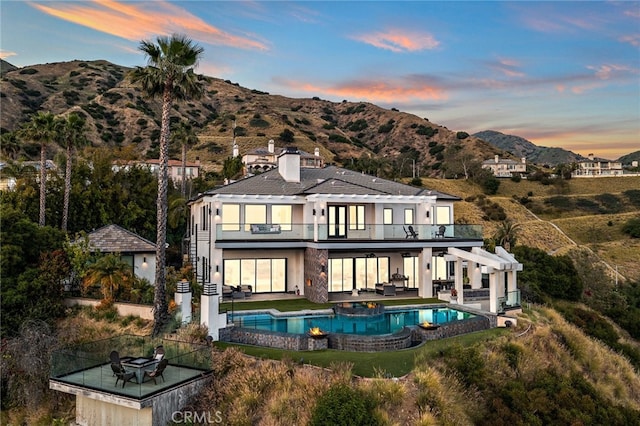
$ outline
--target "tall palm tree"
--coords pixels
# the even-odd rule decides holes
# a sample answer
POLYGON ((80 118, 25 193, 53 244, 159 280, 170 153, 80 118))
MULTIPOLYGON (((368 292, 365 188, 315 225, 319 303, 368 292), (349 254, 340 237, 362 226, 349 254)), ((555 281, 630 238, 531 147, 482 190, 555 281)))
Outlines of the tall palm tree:
POLYGON ((55 116, 49 112, 39 112, 30 119, 22 128, 20 132, 23 137, 31 140, 40 143, 40 185, 39 226, 45 226, 46 191, 46 151, 47 145, 56 139, 57 130, 55 116))
POLYGON ((5 132, 7 133, 2 133, 0 147, 2 153, 6 158, 14 160, 16 159, 17 155, 20 151, 20 145, 17 137, 16 132, 5 132))
POLYGON ((60 130, 59 137, 60 145, 66 148, 66 160, 65 183, 61 229, 66 232, 67 228, 71 186, 72 156, 74 149, 82 144, 86 143, 86 139, 84 135, 85 120, 75 113, 72 113, 65 118, 62 118, 60 122, 60 130))
POLYGON ((173 126, 171 137, 172 142, 177 143, 181 145, 181 159, 182 163, 181 166, 182 170, 181 193, 182 197, 186 197, 186 156, 188 148, 195 146, 198 141, 198 139, 190 123, 182 121, 173 126))
POLYGON ((169 37, 161 36, 156 38, 157 45, 150 41, 141 41, 139 48, 147 57, 148 67, 135 67, 129 76, 130 80, 141 85, 144 93, 149 97, 162 97, 162 111, 160 141, 160 152, 158 178, 157 216, 156 269, 154 301, 154 325, 153 334, 158 335, 169 320, 168 305, 166 298, 166 264, 167 205, 168 167, 168 148, 170 137, 170 112, 174 101, 202 97, 203 89, 199 76, 193 72, 204 50, 185 36, 175 34, 169 37))
POLYGON ((83 284, 86 287, 96 284, 100 285, 104 300, 108 303, 113 303, 115 296, 115 292, 123 285, 131 281, 133 276, 131 266, 123 262, 118 255, 111 253, 101 257, 87 269, 83 284))

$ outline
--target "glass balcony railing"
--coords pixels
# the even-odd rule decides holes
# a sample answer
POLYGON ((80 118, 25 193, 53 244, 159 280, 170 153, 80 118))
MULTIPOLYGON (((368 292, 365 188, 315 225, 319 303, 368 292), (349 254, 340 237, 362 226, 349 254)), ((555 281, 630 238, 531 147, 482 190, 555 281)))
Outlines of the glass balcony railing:
POLYGON ((123 335, 113 338, 91 342, 72 347, 54 351, 51 357, 50 382, 84 387, 89 389, 128 397, 141 398, 166 390, 209 373, 212 365, 211 348, 206 345, 142 336, 123 335), (153 358, 154 350, 159 345, 163 346, 165 353, 164 358, 169 362, 155 382, 145 372, 153 371, 159 362, 153 358), (129 374, 124 376, 125 380, 117 376, 112 368, 111 351, 117 351, 123 369, 129 374))
POLYGON ((249 240, 290 240, 313 241, 338 240, 342 239, 351 240, 398 240, 402 239, 415 240, 460 239, 482 239, 482 225, 463 225, 459 224, 451 225, 363 225, 355 226, 321 223, 317 224, 289 224, 285 225, 271 224, 221 224, 216 227, 215 237, 216 241, 249 240))
POLYGON ((516 291, 507 292, 504 297, 498 297, 498 313, 502 313, 508 308, 521 306, 521 294, 520 290, 514 290, 516 291))

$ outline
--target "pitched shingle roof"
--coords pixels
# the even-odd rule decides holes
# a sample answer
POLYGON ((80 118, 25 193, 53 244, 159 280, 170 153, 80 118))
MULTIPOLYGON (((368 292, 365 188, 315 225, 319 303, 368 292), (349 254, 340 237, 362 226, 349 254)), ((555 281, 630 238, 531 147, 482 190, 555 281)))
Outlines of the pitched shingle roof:
POLYGON ((324 168, 300 168, 300 182, 288 182, 283 179, 277 168, 261 174, 246 178, 230 184, 210 190, 201 195, 226 194, 271 195, 305 195, 316 194, 379 195, 436 195, 438 199, 447 200, 457 200, 461 199, 455 196, 422 188, 415 187, 400 183, 333 166, 328 166, 324 168))
POLYGON ((92 232, 87 235, 91 249, 107 253, 146 252, 155 252, 155 244, 117 225, 113 224, 98 229, 92 232))

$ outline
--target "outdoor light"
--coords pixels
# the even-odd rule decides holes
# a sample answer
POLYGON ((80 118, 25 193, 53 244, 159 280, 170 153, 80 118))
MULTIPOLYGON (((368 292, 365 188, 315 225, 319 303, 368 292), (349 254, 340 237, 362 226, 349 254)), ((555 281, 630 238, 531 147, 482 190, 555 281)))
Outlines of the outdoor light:
POLYGON ((314 208, 312 212, 313 216, 316 216, 316 209, 314 208))
POLYGON ((430 270, 430 263, 427 263, 426 268, 428 270, 430 270))
POLYGON ((219 271, 219 265, 216 265, 216 273, 220 272, 219 271))
POLYGON ((325 216, 325 210, 323 207, 321 210, 321 216, 325 216))
POLYGON ((143 263, 147 263, 146 257, 143 257, 143 263))
POLYGON ((326 273, 326 267, 325 265, 321 265, 321 273, 326 273))
POLYGON ((426 215, 427 218, 431 217, 430 216, 430 211, 427 210, 426 215))
POLYGON ((219 216, 220 214, 220 213, 219 209, 216 209, 216 216, 219 216))

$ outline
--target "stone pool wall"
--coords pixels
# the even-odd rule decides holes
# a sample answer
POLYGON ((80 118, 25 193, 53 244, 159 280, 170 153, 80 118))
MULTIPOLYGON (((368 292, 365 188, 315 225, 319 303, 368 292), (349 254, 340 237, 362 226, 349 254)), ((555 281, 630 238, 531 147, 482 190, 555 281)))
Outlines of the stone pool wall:
POLYGON ((482 316, 478 316, 472 318, 441 325, 437 328, 432 330, 426 330, 420 327, 415 327, 413 330, 413 341, 420 342, 445 338, 477 331, 486 330, 492 327, 489 318, 482 316))
POLYGON ((340 350, 360 352, 370 352, 389 351, 409 348, 412 344, 412 334, 410 328, 406 327, 395 334, 370 336, 364 335, 342 334, 329 334, 328 338, 329 342, 329 348, 340 350))

